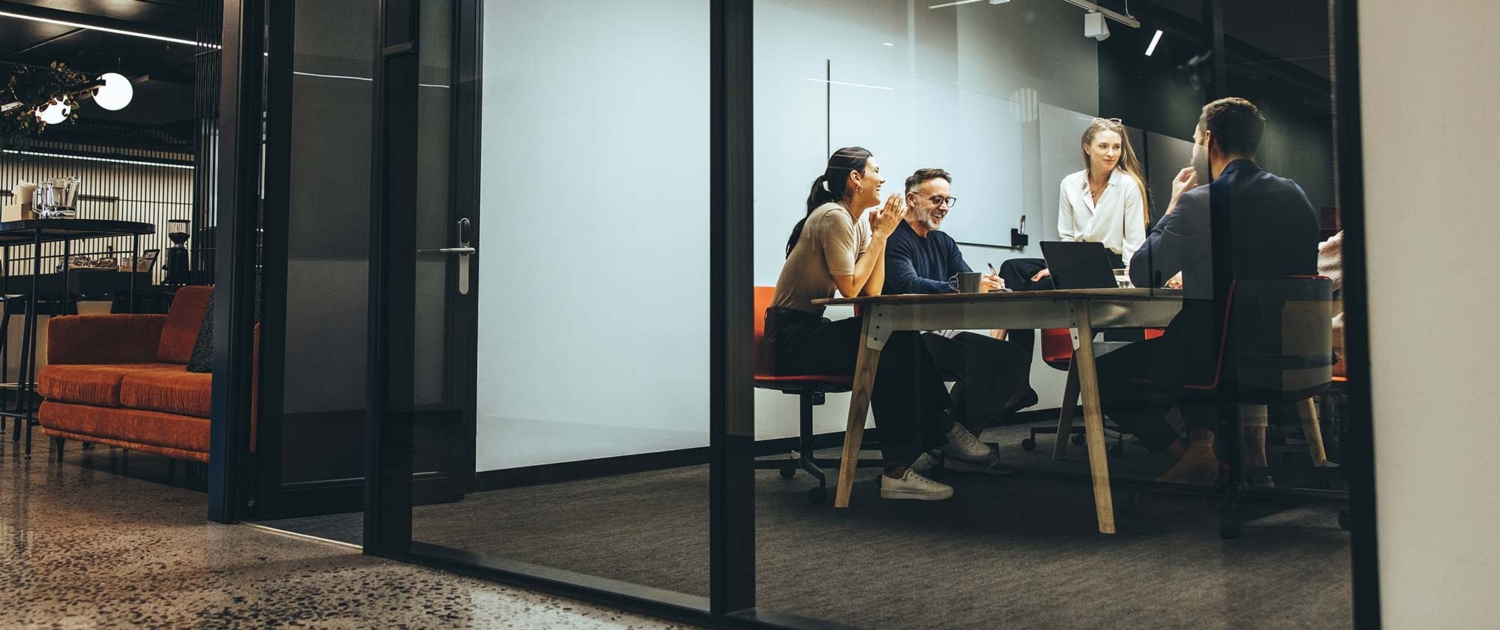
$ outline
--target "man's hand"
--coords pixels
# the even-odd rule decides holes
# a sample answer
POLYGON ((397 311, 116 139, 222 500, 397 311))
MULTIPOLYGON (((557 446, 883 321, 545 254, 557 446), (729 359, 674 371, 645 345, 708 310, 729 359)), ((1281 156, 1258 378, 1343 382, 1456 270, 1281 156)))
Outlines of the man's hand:
POLYGON ((1197 186, 1197 172, 1194 167, 1191 166, 1183 168, 1173 180, 1169 211, 1174 208, 1177 201, 1181 194, 1197 186))
POLYGON ((1181 289, 1183 285, 1182 280, 1182 272, 1179 272, 1166 282, 1166 287, 1170 289, 1181 289))
POLYGON ((901 195, 891 194, 883 206, 872 219, 872 228, 877 236, 888 237, 906 217, 907 208, 901 195))
POLYGON ((1045 278, 1050 277, 1050 269, 1045 268, 1032 276, 1031 281, 1034 282, 1038 282, 1045 278))
POLYGON ((1005 289, 1005 284, 1003 280, 997 276, 990 274, 983 274, 980 281, 981 292, 1001 291, 1005 289))

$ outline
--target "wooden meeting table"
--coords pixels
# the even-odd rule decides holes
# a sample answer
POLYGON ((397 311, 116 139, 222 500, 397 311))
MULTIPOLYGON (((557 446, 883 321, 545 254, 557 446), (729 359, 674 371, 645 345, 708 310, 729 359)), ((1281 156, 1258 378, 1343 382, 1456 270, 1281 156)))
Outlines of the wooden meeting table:
POLYGON ((1115 528, 1093 343, 1094 331, 1113 328, 1165 327, 1181 309, 1181 291, 1165 289, 1088 289, 972 294, 901 295, 815 300, 815 304, 857 306, 863 323, 836 496, 835 507, 848 508, 875 375, 882 350, 891 333, 901 331, 1070 328, 1076 331, 1079 344, 1074 354, 1084 411, 1084 422, 1099 530, 1103 533, 1115 533, 1115 528))

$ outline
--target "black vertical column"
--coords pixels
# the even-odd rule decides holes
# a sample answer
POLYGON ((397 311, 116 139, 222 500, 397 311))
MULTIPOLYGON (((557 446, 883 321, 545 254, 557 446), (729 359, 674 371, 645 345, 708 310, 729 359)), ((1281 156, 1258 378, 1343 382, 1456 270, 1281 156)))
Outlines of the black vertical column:
POLYGON ((366 429, 365 550, 408 549, 411 541, 411 483, 414 450, 412 433, 415 318, 415 283, 417 176, 417 43, 418 21, 417 0, 382 0, 378 18, 377 52, 374 71, 376 100, 373 121, 373 188, 371 221, 368 410, 366 429))
POLYGON ((1376 522, 1376 495, 1369 331, 1369 319, 1362 158, 1361 105, 1357 4, 1356 0, 1334 0, 1335 83, 1338 154, 1337 168, 1341 219, 1344 230, 1342 303, 1345 309, 1345 360, 1348 382, 1346 391, 1348 424, 1344 466, 1350 487, 1351 550, 1354 628, 1381 628, 1379 564, 1376 522))
POLYGON ((214 299, 214 347, 209 476, 209 519, 220 522, 234 522, 239 518, 247 500, 246 484, 249 461, 251 385, 253 346, 256 226, 259 209, 259 172, 261 152, 265 9, 264 0, 225 0, 224 8, 219 140, 219 189, 215 260, 218 273, 214 299))
POLYGON ((710 310, 711 358, 710 371, 711 429, 711 589, 711 609, 714 614, 726 614, 755 606, 754 420, 752 343, 753 337, 753 177, 752 52, 753 13, 751 0, 713 0, 711 7, 711 131, 710 310))

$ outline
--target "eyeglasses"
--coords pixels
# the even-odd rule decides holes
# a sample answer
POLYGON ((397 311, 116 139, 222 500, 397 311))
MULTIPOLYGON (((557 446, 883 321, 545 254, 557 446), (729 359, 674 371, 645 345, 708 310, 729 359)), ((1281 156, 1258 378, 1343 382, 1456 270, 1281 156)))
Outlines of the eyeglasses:
POLYGON ((1092 124, 1110 126, 1123 126, 1123 121, 1119 118, 1112 118, 1106 119, 1097 117, 1092 119, 1092 124))
POLYGON ((934 207, 943 206, 945 202, 950 209, 956 204, 957 198, 955 197, 945 197, 938 195, 936 195, 928 198, 934 207))

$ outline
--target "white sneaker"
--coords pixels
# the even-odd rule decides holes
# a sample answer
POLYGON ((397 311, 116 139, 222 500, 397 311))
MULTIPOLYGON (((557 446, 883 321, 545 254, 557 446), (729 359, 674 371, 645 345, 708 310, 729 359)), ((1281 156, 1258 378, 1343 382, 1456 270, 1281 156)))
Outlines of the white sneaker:
POLYGON ((883 473, 880 477, 880 495, 882 499, 935 501, 949 499, 953 494, 953 487, 933 481, 919 474, 914 470, 908 469, 900 479, 894 479, 883 473))
POLYGON ((947 442, 938 448, 945 454, 960 460, 972 462, 979 462, 987 460, 992 454, 990 447, 982 442, 959 423, 954 422, 947 433, 947 442))

